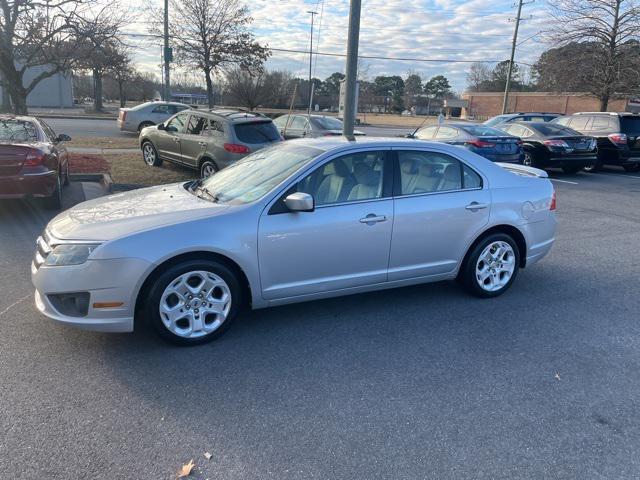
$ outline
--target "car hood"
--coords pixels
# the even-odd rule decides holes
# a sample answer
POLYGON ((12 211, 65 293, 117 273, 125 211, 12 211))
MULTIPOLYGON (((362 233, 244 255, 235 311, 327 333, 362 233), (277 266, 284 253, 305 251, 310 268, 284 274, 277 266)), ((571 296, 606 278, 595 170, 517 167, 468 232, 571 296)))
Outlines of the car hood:
POLYGON ((111 195, 81 203, 55 217, 47 227, 53 237, 63 240, 79 240, 102 241, 114 239, 128 234, 209 216, 217 215, 228 209, 228 205, 217 204, 197 197, 184 188, 184 182, 135 190, 111 195))

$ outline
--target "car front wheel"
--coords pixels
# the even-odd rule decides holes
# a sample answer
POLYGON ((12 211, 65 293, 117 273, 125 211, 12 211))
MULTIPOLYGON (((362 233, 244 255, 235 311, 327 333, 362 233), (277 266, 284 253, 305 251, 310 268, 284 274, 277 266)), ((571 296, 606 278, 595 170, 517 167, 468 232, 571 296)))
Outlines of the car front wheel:
POLYGON ((144 306, 144 314, 147 321, 161 337, 173 343, 181 345, 195 345, 208 342, 220 336, 230 325, 237 315, 242 303, 242 295, 240 285, 234 273, 224 264, 209 260, 188 260, 167 269, 155 280, 149 291, 144 306))
POLYGON ((152 166, 159 166, 162 164, 162 160, 160 159, 154 146, 150 141, 145 141, 142 145, 142 149, 143 159, 147 165, 152 166))
POLYGON ((471 294, 483 298, 491 298, 502 294, 511 286, 517 275, 520 262, 520 254, 516 243, 511 236, 501 233, 496 233, 484 238, 473 247, 466 259, 460 273, 460 279, 465 287, 471 294))
POLYGON ((218 171, 218 169, 216 165, 213 161, 209 160, 204 160, 206 161, 203 161, 200 167, 200 177, 202 178, 206 178, 214 174, 218 171))

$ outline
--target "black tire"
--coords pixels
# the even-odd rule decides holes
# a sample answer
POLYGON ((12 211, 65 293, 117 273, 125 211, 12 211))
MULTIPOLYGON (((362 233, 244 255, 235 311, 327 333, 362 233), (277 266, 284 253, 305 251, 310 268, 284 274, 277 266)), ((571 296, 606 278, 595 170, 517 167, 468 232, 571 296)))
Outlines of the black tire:
POLYGON ((537 161, 533 152, 529 150, 524 150, 524 154, 523 165, 528 166, 536 167, 537 165, 537 161))
POLYGON ((520 263, 520 253, 517 244, 510 235, 503 233, 496 233, 487 236, 474 244, 469 251, 461 268, 458 278, 466 290, 473 295, 482 298, 492 298, 501 295, 509 289, 517 276, 520 263), (484 249, 491 244, 500 241, 508 243, 511 247, 514 255, 514 270, 511 277, 505 285, 498 290, 492 291, 488 291, 481 287, 476 277, 476 267, 480 256, 484 249))
POLYGON ((602 164, 600 160, 596 160, 594 163, 584 166, 583 170, 590 173, 597 172, 601 170, 603 165, 602 164))
POLYGON ((155 125, 152 122, 146 121, 141 123, 140 124, 138 127, 138 132, 139 134, 142 130, 142 129, 147 127, 155 125))
POLYGON ((56 179, 56 186, 54 191, 51 196, 44 198, 44 207, 48 210, 60 210, 62 207, 63 198, 62 197, 62 183, 59 174, 56 179))
POLYGON ((213 160, 208 159, 204 159, 201 163, 199 171, 200 175, 200 178, 205 178, 219 171, 219 169, 213 160))
POLYGON ((230 326, 235 319, 243 304, 242 288, 234 272, 221 262, 209 260, 187 260, 166 269, 154 279, 143 300, 143 317, 146 323, 162 338, 177 345, 188 346, 203 344, 211 341, 222 335, 230 326), (231 299, 231 305, 226 318, 216 330, 196 338, 187 338, 170 331, 164 324, 159 311, 163 293, 170 283, 182 275, 197 271, 204 271, 213 273, 224 280, 229 288, 231 299))
POLYGON ((579 172, 583 170, 584 167, 581 165, 571 165, 569 166, 563 166, 562 169, 566 174, 574 174, 579 172))
POLYGON ((636 172, 640 171, 640 164, 630 164, 628 165, 623 165, 624 170, 627 172, 636 172))
POLYGON ((148 165, 157 167, 162 165, 162 160, 158 155, 157 151, 151 141, 146 140, 141 144, 143 162, 148 165))

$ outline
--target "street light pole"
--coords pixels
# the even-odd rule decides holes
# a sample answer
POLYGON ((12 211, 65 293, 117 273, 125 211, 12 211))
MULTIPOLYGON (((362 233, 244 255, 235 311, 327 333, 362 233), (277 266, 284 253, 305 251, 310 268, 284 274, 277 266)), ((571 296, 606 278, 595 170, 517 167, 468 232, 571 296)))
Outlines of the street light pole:
POLYGON ((164 0, 164 47, 163 51, 164 69, 164 101, 170 101, 170 63, 172 60, 172 56, 169 44, 169 0, 164 0))
POLYGON ((517 44, 517 39, 520 21, 521 19, 521 12, 523 4, 523 0, 519 0, 518 5, 517 14, 512 44, 511 54, 509 63, 504 95, 503 102, 502 114, 507 113, 508 107, 508 100, 512 75, 515 52, 517 44))
POLYGON ((353 136, 354 126, 357 111, 356 98, 357 74, 358 53, 360 25, 361 4, 361 0, 351 0, 350 5, 349 24, 347 50, 346 77, 345 78, 345 100, 343 120, 343 135, 349 137, 353 136))
POLYGON ((313 36, 314 22, 314 18, 317 12, 313 11, 307 11, 307 13, 311 14, 311 25, 310 40, 309 63, 309 95, 308 112, 308 116, 310 116, 312 108, 313 93, 312 74, 313 47, 313 36))

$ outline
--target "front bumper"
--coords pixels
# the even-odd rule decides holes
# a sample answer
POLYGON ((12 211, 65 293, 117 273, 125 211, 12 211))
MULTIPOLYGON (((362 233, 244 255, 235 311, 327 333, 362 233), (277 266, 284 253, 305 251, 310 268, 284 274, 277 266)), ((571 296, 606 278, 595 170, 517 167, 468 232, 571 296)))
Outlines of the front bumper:
POLYGON ((57 171, 48 171, 33 173, 22 173, 14 175, 0 177, 0 198, 48 197, 52 195, 55 189, 57 182, 57 171))
POLYGON ((35 288, 35 304, 39 311, 46 316, 60 323, 94 331, 119 332, 133 332, 135 309, 138 289, 152 265, 146 261, 134 258, 122 258, 106 260, 89 260, 81 265, 65 266, 42 266, 38 268, 35 262, 31 264, 32 282, 35 288), (89 307, 86 316, 73 316, 57 310, 48 297, 49 295, 70 293, 89 292, 89 307), (122 303, 121 306, 109 308, 96 308, 95 303, 122 303))

